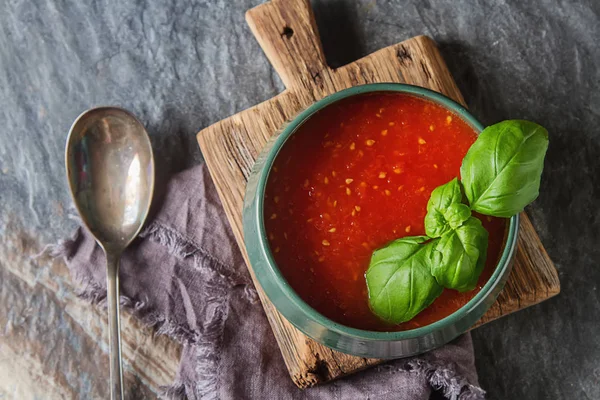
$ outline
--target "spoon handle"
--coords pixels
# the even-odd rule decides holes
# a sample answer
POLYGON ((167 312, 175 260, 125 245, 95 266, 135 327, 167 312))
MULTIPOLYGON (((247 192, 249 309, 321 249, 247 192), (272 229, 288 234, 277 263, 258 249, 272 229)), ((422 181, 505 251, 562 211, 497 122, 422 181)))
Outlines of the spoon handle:
POLYGON ((120 255, 117 255, 107 252, 106 256, 107 260, 107 296, 109 324, 110 352, 110 374, 111 396, 111 400, 123 400, 123 383, 121 353, 120 328, 119 307, 119 280, 118 276, 120 255))

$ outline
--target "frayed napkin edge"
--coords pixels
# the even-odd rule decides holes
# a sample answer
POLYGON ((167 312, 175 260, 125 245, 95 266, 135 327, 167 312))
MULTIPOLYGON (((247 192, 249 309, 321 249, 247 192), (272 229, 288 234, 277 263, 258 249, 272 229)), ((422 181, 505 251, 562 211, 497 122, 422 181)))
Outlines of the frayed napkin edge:
MULTIPOLYGON (((408 362, 406 367, 409 372, 424 376, 431 387, 442 392, 445 397, 451 400, 476 400, 485 399, 486 392, 481 388, 472 384, 464 377, 460 375, 452 365, 430 362, 423 359, 415 359, 408 362)), ((163 245, 173 254, 181 258, 194 257, 196 253, 200 252, 202 257, 210 261, 217 267, 215 271, 231 285, 237 285, 243 280, 234 273, 226 273, 223 266, 196 246, 173 232, 157 222, 153 222, 142 230, 140 237, 149 238, 163 245)), ((186 329, 152 312, 142 316, 141 312, 147 304, 142 300, 137 300, 121 295, 120 304, 142 322, 146 326, 154 329, 154 336, 165 334, 183 344, 190 343, 197 343, 200 338, 198 333, 186 329)), ((78 227, 70 238, 61 240, 55 244, 47 244, 42 251, 32 258, 38 258, 43 255, 47 255, 53 258, 64 258, 67 262, 73 257, 69 250, 77 247, 77 243, 82 237, 81 231, 83 227, 78 227)), ((106 304, 106 288, 96 284, 76 271, 70 269, 73 276, 83 287, 76 295, 90 303, 102 306, 106 304)), ((159 396, 164 399, 175 400, 184 400, 188 398, 187 394, 197 392, 199 388, 193 388, 176 379, 171 385, 161 386, 159 396)), ((208 377, 205 367, 203 373, 207 379, 205 387, 199 394, 215 394, 214 387, 218 379, 218 370, 213 370, 208 377)), ((254 303, 258 301, 258 295, 255 288, 247 284, 244 290, 244 295, 248 301, 254 303)))

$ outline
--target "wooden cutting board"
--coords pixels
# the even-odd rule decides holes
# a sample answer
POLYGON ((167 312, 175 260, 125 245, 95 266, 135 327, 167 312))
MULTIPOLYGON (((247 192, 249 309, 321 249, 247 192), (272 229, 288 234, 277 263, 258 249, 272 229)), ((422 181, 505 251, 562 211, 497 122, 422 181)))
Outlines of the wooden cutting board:
MULTIPOLYGON (((383 49, 341 68, 332 69, 327 66, 309 0, 274 0, 249 10, 246 19, 253 33, 286 87, 285 91, 273 98, 204 129, 197 136, 199 144, 242 252, 247 261, 242 232, 242 204, 247 179, 257 156, 268 139, 277 132, 284 123, 315 101, 335 92, 353 86, 378 82, 398 82, 421 86, 440 92, 463 104, 464 100, 450 74, 433 41, 425 36, 416 37, 383 49)), ((264 294, 254 276, 252 266, 247 264, 290 374, 296 385, 304 388, 344 376, 378 363, 383 360, 361 358, 337 352, 321 345, 305 336, 280 315, 264 294)), ((557 273, 528 217, 523 212, 514 267, 503 291, 497 301, 475 326, 480 325, 547 299, 559 293, 560 287, 557 273)))

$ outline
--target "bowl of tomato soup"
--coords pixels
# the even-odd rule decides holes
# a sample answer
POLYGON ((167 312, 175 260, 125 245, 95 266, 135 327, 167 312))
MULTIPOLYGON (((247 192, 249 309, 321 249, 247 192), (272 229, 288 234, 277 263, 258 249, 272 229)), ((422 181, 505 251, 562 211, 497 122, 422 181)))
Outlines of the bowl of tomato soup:
POLYGON ((470 328, 495 301, 509 274, 516 245, 518 216, 507 219, 477 215, 490 235, 485 267, 474 290, 464 293, 447 289, 428 307, 409 321, 399 324, 391 324, 378 318, 370 309, 365 275, 373 251, 398 238, 425 234, 424 223, 427 204, 432 190, 458 176, 462 160, 483 127, 464 107, 440 94, 423 88, 407 85, 387 83, 359 86, 344 90, 318 101, 303 111, 270 140, 260 154, 248 180, 243 209, 244 239, 249 258, 257 278, 267 296, 281 314, 306 335, 331 348, 363 357, 390 358, 410 356, 445 344, 470 328))

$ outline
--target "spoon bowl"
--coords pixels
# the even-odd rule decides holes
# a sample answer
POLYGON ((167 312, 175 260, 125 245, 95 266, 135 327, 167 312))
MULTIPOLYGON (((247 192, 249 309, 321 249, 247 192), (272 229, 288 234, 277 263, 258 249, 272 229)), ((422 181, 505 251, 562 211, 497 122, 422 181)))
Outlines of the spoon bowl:
POLYGON ((119 259, 122 252, 138 234, 147 218, 153 194, 154 184, 154 160, 150 141, 147 133, 141 122, 126 110, 114 107, 102 107, 89 110, 81 114, 73 124, 70 130, 65 151, 65 159, 68 182, 72 197, 83 223, 106 253, 107 265, 107 300, 108 304, 111 357, 111 399, 123 399, 119 314, 119 288, 118 279, 119 259))
POLYGON ((70 188, 75 204, 87 228, 103 247, 107 246, 113 249, 124 249, 138 234, 148 214, 154 187, 154 163, 151 145, 144 127, 132 114, 125 110, 113 107, 102 107, 89 110, 80 115, 71 128, 66 147, 66 165, 70 188))

